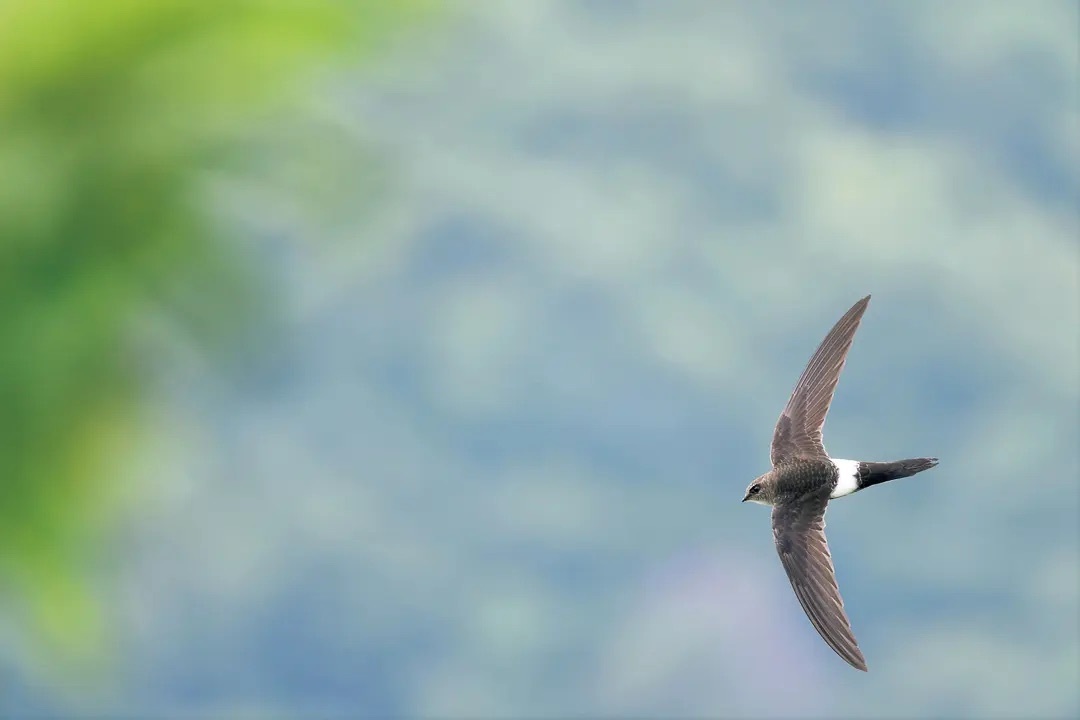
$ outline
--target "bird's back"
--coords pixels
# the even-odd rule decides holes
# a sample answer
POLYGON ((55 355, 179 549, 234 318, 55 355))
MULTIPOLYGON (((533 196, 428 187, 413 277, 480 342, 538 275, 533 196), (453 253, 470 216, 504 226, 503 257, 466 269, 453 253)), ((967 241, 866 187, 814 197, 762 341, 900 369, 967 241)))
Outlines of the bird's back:
POLYGON ((780 464, 773 470, 775 481, 777 498, 780 502, 797 500, 823 487, 835 488, 839 475, 839 470, 832 460, 798 459, 780 464))

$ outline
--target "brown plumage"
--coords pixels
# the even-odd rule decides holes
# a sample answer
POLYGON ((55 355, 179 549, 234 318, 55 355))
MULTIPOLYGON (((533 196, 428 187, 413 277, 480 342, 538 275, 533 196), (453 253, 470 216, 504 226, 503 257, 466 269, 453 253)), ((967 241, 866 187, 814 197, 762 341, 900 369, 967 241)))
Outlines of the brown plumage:
POLYGON ((870 299, 869 294, 856 303, 836 324, 822 342, 806 367, 777 422, 771 446, 771 460, 774 467, 792 459, 812 459, 829 460, 822 441, 822 430, 843 367, 854 337, 870 299))
POLYGON ((830 499, 850 494, 874 484, 917 473, 937 465, 937 458, 922 458, 885 463, 874 463, 830 459, 822 443, 822 429, 849 350, 871 296, 866 296, 856 303, 833 327, 808 363, 777 422, 771 446, 772 469, 750 484, 743 499, 772 506, 773 541, 798 601, 818 633, 837 654, 856 669, 868 669, 845 612, 825 534, 825 510, 830 499))

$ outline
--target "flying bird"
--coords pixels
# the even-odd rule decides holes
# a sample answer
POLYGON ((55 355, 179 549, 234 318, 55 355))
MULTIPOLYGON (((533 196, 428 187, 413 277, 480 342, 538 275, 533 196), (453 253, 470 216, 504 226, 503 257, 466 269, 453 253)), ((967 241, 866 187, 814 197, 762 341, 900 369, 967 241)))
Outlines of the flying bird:
POLYGON ((771 506, 773 535, 776 548, 798 601, 818 633, 839 656, 858 670, 867 671, 867 666, 843 606, 825 533, 825 512, 829 501, 893 479, 910 476, 938 465, 938 458, 918 458, 889 462, 870 462, 830 458, 822 443, 822 430, 840 375, 857 329, 870 300, 869 295, 858 301, 833 327, 809 361, 775 427, 771 448, 772 469, 749 484, 743 500, 771 506))

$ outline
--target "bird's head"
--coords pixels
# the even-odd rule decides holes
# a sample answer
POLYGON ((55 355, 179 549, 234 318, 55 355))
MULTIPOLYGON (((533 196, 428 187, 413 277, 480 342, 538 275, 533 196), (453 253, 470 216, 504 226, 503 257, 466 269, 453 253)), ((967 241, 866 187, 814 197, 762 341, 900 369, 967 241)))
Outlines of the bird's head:
POLYGON ((753 481, 747 488, 746 492, 742 501, 744 502, 748 501, 771 506, 774 501, 774 484, 771 478, 771 473, 766 473, 753 481))

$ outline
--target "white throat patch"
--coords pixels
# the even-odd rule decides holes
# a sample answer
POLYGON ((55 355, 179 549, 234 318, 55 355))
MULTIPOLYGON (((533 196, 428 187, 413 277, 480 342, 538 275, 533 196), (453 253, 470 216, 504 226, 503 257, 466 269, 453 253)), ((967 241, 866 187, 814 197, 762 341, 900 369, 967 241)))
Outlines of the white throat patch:
POLYGON ((839 471, 839 475, 836 486, 830 495, 830 498, 839 498, 850 494, 859 489, 857 477, 858 473, 859 461, 840 459, 830 459, 839 471))

